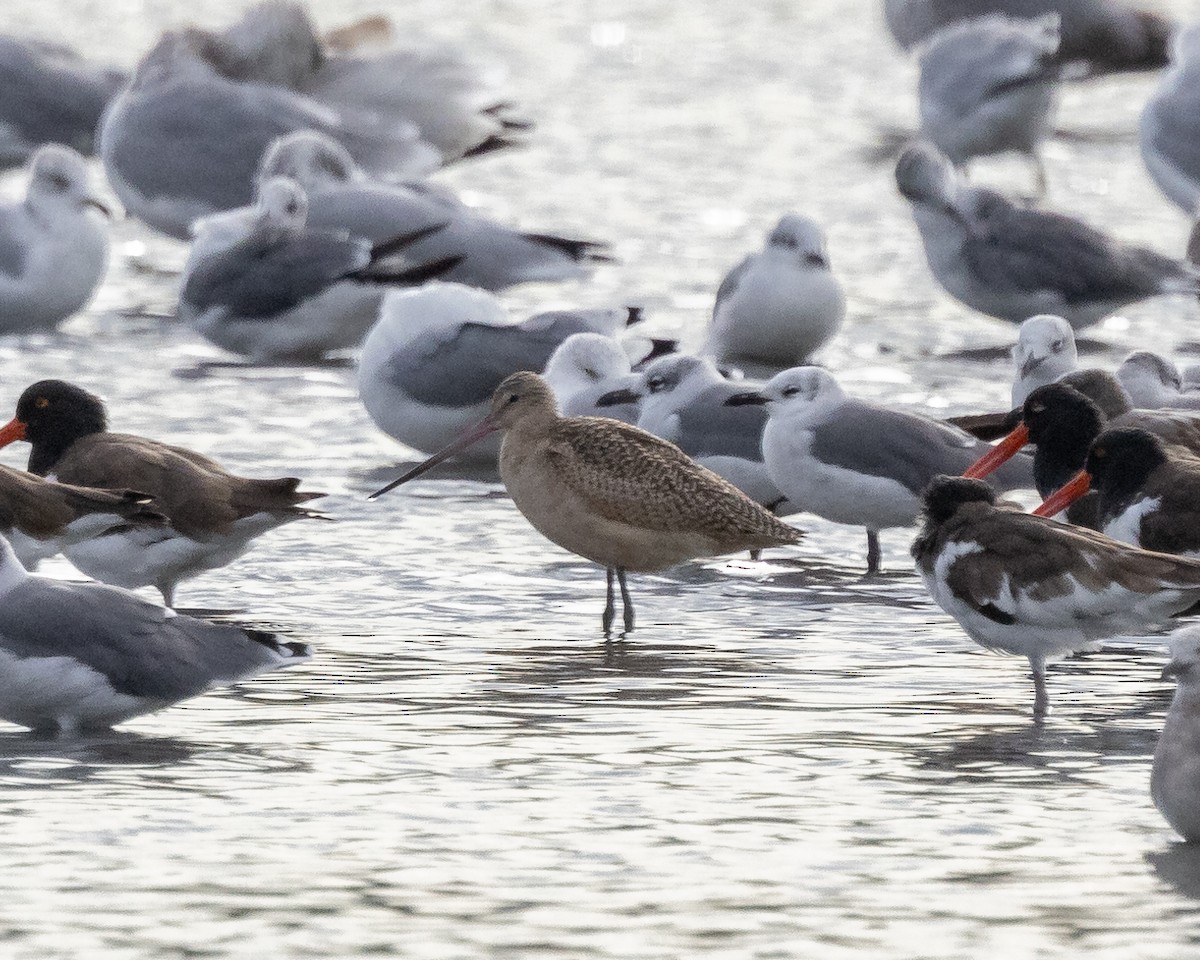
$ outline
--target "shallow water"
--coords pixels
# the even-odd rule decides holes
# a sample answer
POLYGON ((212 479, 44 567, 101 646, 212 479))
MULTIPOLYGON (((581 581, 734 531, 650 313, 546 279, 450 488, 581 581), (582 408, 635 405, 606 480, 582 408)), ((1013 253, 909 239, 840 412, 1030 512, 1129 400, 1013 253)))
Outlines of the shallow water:
MULTIPOLYGON (((124 221, 110 279, 94 307, 53 336, 0 340, 0 411, 41 376, 75 379, 109 398, 114 427, 190 445, 250 474, 302 474, 340 522, 300 523, 272 534, 236 566, 184 585, 181 605, 224 612, 310 640, 319 652, 309 664, 139 720, 109 736, 61 742, 0 733, 0 953, 7 957, 801 957, 1192 957, 1200 940, 1200 853, 1177 844, 1148 798, 1149 762, 1168 699, 1160 639, 1131 640, 1052 668, 1055 715, 1034 728, 1025 663, 981 652, 927 598, 907 558, 910 531, 884 534, 886 574, 864 579, 862 533, 804 518, 806 542, 763 560, 712 560, 633 580, 640 629, 625 643, 600 638, 603 574, 537 538, 492 479, 432 477, 369 505, 362 498, 415 456, 374 431, 345 368, 196 371, 221 355, 172 323, 120 311, 171 309, 173 281, 145 268, 180 264, 183 249, 124 221)), ((586 284, 518 289, 506 298, 517 317, 552 305, 645 303, 654 328, 699 342, 717 281, 790 208, 827 224, 833 262, 848 287, 850 322, 822 358, 853 391, 939 414, 1005 406, 1007 364, 938 359, 951 351, 1010 343, 1014 329, 967 313, 936 290, 888 165, 869 159, 887 129, 912 125, 914 69, 894 51, 869 0, 690 4, 463 0, 449 19, 434 0, 415 0, 394 13, 418 34, 477 44, 511 66, 511 84, 540 124, 530 149, 449 170, 438 178, 501 217, 614 241, 621 261, 586 284)), ((1068 90, 1048 161, 1052 203, 1130 239, 1180 251, 1189 225, 1156 191, 1136 158, 1135 119, 1153 79, 1121 78, 1068 90)), ((179 11, 165 0, 63 3, 0 8, 5 28, 39 30, 127 64, 179 11)), ((1196 338, 1197 304, 1161 299, 1095 331, 1104 364, 1138 344, 1167 350, 1196 338)), ((1020 164, 984 164, 979 175, 1016 191, 1031 183, 1020 164)), ((374 8, 369 1, 321 4, 318 19, 331 26, 374 8)), ((236 3, 198 0, 187 11, 202 24, 226 23, 236 3)))

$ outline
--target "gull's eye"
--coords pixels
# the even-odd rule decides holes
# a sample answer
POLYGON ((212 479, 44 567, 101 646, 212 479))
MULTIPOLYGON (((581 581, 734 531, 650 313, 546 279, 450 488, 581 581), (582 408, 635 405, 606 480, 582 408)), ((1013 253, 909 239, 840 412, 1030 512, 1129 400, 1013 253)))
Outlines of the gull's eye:
POLYGON ((287 214, 294 215, 298 213, 299 205, 295 200, 290 200, 286 205, 285 210, 287 214))
POLYGON ((1062 351, 1065 347, 1065 340, 1060 339, 1051 344, 1051 348, 1053 352, 1057 353, 1062 351))
POLYGON ((801 392, 799 387, 794 385, 786 387, 782 390, 782 396, 787 397, 795 396, 801 392))
POLYGON ((596 371, 590 368, 586 368, 582 371, 588 378, 595 381, 599 381, 601 379, 601 375, 596 371))
POLYGON ((46 182, 55 190, 59 192, 65 192, 70 186, 69 180, 63 175, 59 173, 52 173, 46 176, 46 182))
POLYGON ((665 388, 666 384, 666 379, 660 376, 651 377, 647 382, 647 386, 651 393, 659 392, 665 388))

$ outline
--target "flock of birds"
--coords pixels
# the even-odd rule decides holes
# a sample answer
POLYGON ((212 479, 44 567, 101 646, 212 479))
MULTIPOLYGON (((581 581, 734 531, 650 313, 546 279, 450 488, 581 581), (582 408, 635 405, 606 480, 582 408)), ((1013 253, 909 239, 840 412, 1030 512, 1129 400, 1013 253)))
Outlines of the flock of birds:
MULTIPOLYGON (((1030 157, 1039 195, 1049 180, 1039 154, 1060 85, 1117 70, 1164 70, 1141 119, 1141 150, 1152 178, 1190 217, 1200 199, 1200 30, 1107 0, 884 0, 885 19, 899 43, 919 55, 920 135, 896 159, 896 184, 910 205, 932 274, 949 294, 977 312, 1018 323, 1011 411, 942 421, 852 397, 810 358, 839 330, 846 304, 817 222, 792 212, 720 283, 704 348, 686 355, 672 342, 637 336, 638 308, 556 311, 513 322, 496 293, 519 283, 579 279, 610 256, 602 242, 513 229, 419 178, 441 165, 519 145, 531 124, 457 51, 398 47, 379 17, 322 36, 299 3, 266 0, 223 31, 167 31, 128 76, 42 42, 0 37, 0 160, 29 166, 25 199, 0 209, 0 332, 49 329, 87 305, 106 268, 108 208, 90 186, 91 152, 131 218, 191 245, 179 284, 178 316, 204 338, 255 363, 316 361, 335 351, 357 350, 361 401, 381 431, 432 456, 373 495, 380 496, 453 456, 495 461, 513 503, 547 539, 605 568, 604 632, 628 634, 636 622, 626 576, 701 557, 787 546, 803 535, 779 517, 805 512, 866 530, 866 570, 879 570, 881 531, 921 524, 911 553, 931 596, 980 645, 1029 658, 1038 718, 1048 712, 1047 660, 1200 609, 1200 377, 1143 350, 1112 372, 1080 368, 1074 333, 1135 301, 1165 294, 1200 297, 1200 239, 1185 259, 1121 243, 1079 221, 970 183, 973 159, 1013 151, 1030 157), (1046 499, 1031 515, 997 495, 1027 487, 1046 499), (761 384, 730 374, 747 363, 778 371, 761 384)), ((325 520, 296 478, 247 479, 186 448, 110 431, 104 401, 77 385, 48 379, 25 389, 0 442, 30 444, 28 472, 0 467, 0 717, 42 731, 105 727, 310 654, 305 645, 172 611, 179 583, 232 562, 267 530, 297 520, 325 520), (57 552, 99 583, 60 583, 32 571, 57 552), (129 592, 154 586, 165 607, 129 592)), ((1170 823, 1188 839, 1200 839, 1200 627, 1176 634, 1167 671, 1179 685, 1154 765, 1153 794, 1170 823)))

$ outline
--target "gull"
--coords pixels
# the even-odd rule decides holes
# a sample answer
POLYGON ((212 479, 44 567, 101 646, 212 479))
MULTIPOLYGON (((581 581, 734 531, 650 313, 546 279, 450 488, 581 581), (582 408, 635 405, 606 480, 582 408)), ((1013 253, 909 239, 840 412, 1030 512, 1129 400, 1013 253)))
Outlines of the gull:
POLYGON ((64 146, 49 145, 38 148, 28 165, 29 181, 23 201, 0 205, 0 333, 24 332, 52 328, 87 305, 103 277, 108 261, 109 240, 104 218, 110 213, 91 190, 86 163, 78 153, 64 146))
POLYGON ((265 182, 254 208, 214 215, 196 222, 196 237, 183 271, 178 312, 181 318, 212 343, 260 362, 317 359, 329 352, 357 346, 376 319, 385 286, 411 286, 437 275, 456 262, 451 258, 416 267, 398 267, 382 262, 440 226, 435 225, 372 247, 366 240, 335 231, 309 227, 306 222, 307 198, 301 187, 282 176, 265 182))
POLYGON ((1024 154, 1035 166, 1039 193, 1045 193, 1045 169, 1038 149, 1048 135, 1060 79, 1059 44, 1059 16, 1054 13, 1028 20, 997 14, 956 22, 933 33, 920 49, 918 86, 921 136, 935 145, 956 167, 964 167, 975 157, 1012 152, 1024 154))
POLYGON ((339 112, 277 85, 250 81, 242 83, 222 75, 214 58, 214 37, 197 30, 167 31, 138 65, 129 84, 110 102, 99 128, 99 151, 110 183, 128 212, 154 229, 178 239, 187 239, 189 225, 200 217, 252 203, 256 169, 263 152, 277 137, 301 129, 317 129, 339 139, 363 166, 375 173, 401 177, 423 175, 442 162, 439 152, 421 139, 410 123, 385 123, 368 115, 339 112))
POLYGON ((166 524, 165 517, 150 506, 152 498, 139 492, 124 490, 106 490, 57 483, 28 472, 0 465, 0 535, 7 540, 21 564, 28 570, 34 571, 41 561, 62 552, 65 547, 98 537, 122 537, 129 534, 138 535, 147 527, 160 528, 166 524))
POLYGON ((767 422, 766 412, 757 405, 728 405, 729 398, 742 395, 754 384, 726 380, 708 358, 676 354, 657 359, 645 367, 633 386, 618 389, 599 399, 601 408, 623 403, 639 403, 638 427, 673 443, 706 468, 723 477, 760 505, 770 508, 784 500, 779 488, 770 480, 763 456, 763 432, 767 422))
POLYGON ((358 166, 347 150, 330 137, 315 131, 302 131, 277 139, 264 155, 258 173, 260 183, 278 176, 290 177, 305 189, 309 199, 308 219, 311 226, 344 231, 374 243, 440 223, 442 228, 408 250, 415 259, 432 261, 453 256, 459 259, 442 279, 496 291, 521 283, 571 280, 586 277, 593 265, 611 260, 602 243, 536 232, 530 233, 511 229, 465 206, 450 194, 418 183, 392 185, 373 180, 358 166))
POLYGON ((1117 369, 1116 376, 1137 407, 1149 409, 1200 409, 1200 391, 1186 389, 1183 379, 1177 367, 1170 360, 1150 351, 1143 350, 1130 353, 1117 369))
POLYGON ((931 272, 952 297, 986 315, 1018 323, 1038 313, 1061 316, 1077 331, 1123 307, 1146 298, 1170 294, 1198 295, 1200 279, 1194 267, 1143 248, 1121 244, 1079 221, 1063 215, 1018 207, 995 191, 963 185, 948 160, 930 144, 920 143, 907 147, 897 162, 896 177, 900 191, 910 202, 931 272))
POLYGON ((1169 640, 1171 659, 1161 673, 1161 680, 1175 679, 1176 690, 1154 753, 1151 780, 1151 794, 1154 804, 1173 829, 1189 843, 1200 842, 1200 682, 1200 627, 1188 627, 1174 632, 1169 640))
POLYGON ((22 567, 8 542, 0 536, 0 718, 36 731, 69 734, 88 729, 104 729, 251 676, 308 659, 310 652, 306 644, 281 641, 272 633, 195 619, 143 600, 130 592, 105 585, 66 583, 29 573, 22 567))
POLYGON ((46 144, 55 143, 72 148, 85 155, 92 154, 96 127, 108 102, 126 81, 126 76, 118 70, 88 63, 69 47, 36 39, 0 35, 0 88, 6 93, 0 100, 0 165, 20 165, 26 163, 37 149, 46 144))
POLYGON ((0 430, 0 447, 22 440, 30 443, 29 472, 82 486, 139 490, 153 498, 154 509, 167 517, 168 525, 118 538, 96 538, 63 547, 68 561, 92 578, 123 587, 155 586, 171 607, 178 582, 226 565, 244 553, 258 536, 282 524, 305 518, 328 519, 301 505, 324 494, 299 490, 297 478, 253 479, 236 476, 198 452, 137 436, 109 432, 103 400, 75 385, 54 379, 31 384, 19 397, 14 418, 0 430))
MULTIPOLYGON (((539 314, 521 323, 512 323, 502 302, 490 293, 458 284, 434 282, 411 291, 388 291, 377 322, 364 341, 358 363, 358 389, 365 408, 380 430, 402 443, 422 452, 436 451, 467 426, 485 414, 495 389, 508 375, 523 370, 543 370, 554 351, 573 333, 592 332, 614 337, 638 314, 622 310, 555 311, 539 314)), ((469 456, 493 460, 499 448, 494 438, 465 451, 469 456)))
POLYGON ((1025 513, 996 502, 996 493, 982 480, 957 477, 938 477, 925 492, 923 527, 911 550, 919 572, 934 602, 959 622, 970 638, 985 648, 1028 657, 1035 686, 1034 715, 1041 718, 1050 710, 1045 675, 1046 660, 1093 647, 1101 639, 1143 630, 1190 611, 1200 599, 1200 561, 1137 549, 1093 531, 1025 513))
POLYGON ((806 360, 836 333, 845 315, 845 299, 841 284, 831 271, 823 232, 813 219, 789 212, 772 229, 762 250, 745 258, 724 277, 717 292, 710 330, 703 352, 714 357, 719 364, 749 359, 777 366, 791 366, 806 360))
POLYGON ((551 389, 539 375, 523 370, 504 379, 496 389, 485 417, 439 452, 372 495, 371 500, 408 481, 494 432, 503 433, 499 462, 500 476, 515 505, 539 532, 556 544, 606 568, 607 601, 602 620, 604 634, 609 635, 615 615, 614 577, 621 586, 624 633, 634 629, 634 611, 626 583, 626 571, 646 572, 664 569, 694 558, 796 543, 802 536, 714 473, 703 468, 674 445, 633 426, 608 418, 559 416, 551 389))
POLYGON ((1016 344, 1013 349, 1014 379, 1011 395, 1013 409, 1021 406, 1030 392, 1039 387, 1053 382, 1074 371, 1079 362, 1073 329, 1063 318, 1050 315, 1037 315, 1021 323, 1016 344))
MULTIPOLYGON (((799 367, 776 374, 761 390, 733 396, 727 404, 766 404, 769 416, 761 444, 768 476, 795 509, 811 512, 832 522, 864 527, 867 533, 867 566, 870 573, 879 571, 881 556, 879 530, 915 524, 920 513, 922 492, 940 474, 959 473, 978 458, 988 446, 960 429, 917 414, 897 411, 848 396, 830 372, 816 367, 799 367)), ((1023 457, 1008 465, 995 481, 1001 490, 1032 487, 1032 461, 1023 457)))
POLYGON ((909 49, 948 24, 997 13, 1026 17, 1055 13, 1061 18, 1060 58, 1066 63, 1079 64, 1093 74, 1117 71, 1157 69, 1167 64, 1169 43, 1174 26, 1170 20, 1155 12, 1139 9, 1120 0, 884 0, 885 19, 892 35, 903 48, 909 49))
POLYGON ((1143 108, 1139 126, 1139 140, 1143 161, 1149 173, 1166 197, 1190 216, 1195 216, 1200 198, 1200 23, 1195 23, 1179 31, 1174 43, 1171 67, 1163 74, 1158 88, 1143 108))
POLYGON ((328 36, 322 40, 302 4, 269 0, 251 7, 239 21, 215 36, 215 54, 226 76, 286 87, 342 113, 371 116, 391 124, 413 124, 422 140, 434 146, 446 161, 476 156, 519 144, 532 123, 517 114, 499 89, 502 71, 482 68, 449 45, 405 45, 368 53, 343 54, 332 48, 328 36))
POLYGON ((571 334, 557 346, 547 362, 542 375, 555 394, 560 412, 566 416, 606 416, 636 425, 640 406, 635 398, 626 403, 599 405, 600 399, 638 378, 633 372, 630 358, 622 344, 609 336, 588 332, 571 334))

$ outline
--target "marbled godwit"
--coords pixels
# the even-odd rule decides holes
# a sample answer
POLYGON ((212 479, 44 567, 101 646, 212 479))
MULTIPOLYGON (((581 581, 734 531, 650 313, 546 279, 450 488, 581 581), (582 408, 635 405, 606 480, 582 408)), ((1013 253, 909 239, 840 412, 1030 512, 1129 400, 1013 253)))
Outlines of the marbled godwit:
POLYGON ((39 476, 52 474, 61 482, 111 489, 116 487, 140 490, 154 498, 154 506, 170 523, 137 537, 134 532, 120 538, 98 538, 65 547, 67 558, 89 577, 126 587, 156 586, 170 606, 177 582, 228 564, 246 551, 254 538, 286 522, 321 515, 300 505, 324 494, 300 491, 298 478, 252 479, 233 475, 212 460, 193 451, 136 436, 108 432, 104 401, 80 388, 62 381, 48 380, 32 384, 19 398, 15 418, 0 430, 0 447, 21 439, 32 445, 28 469, 39 476))
POLYGON ((532 372, 518 372, 505 379, 495 390, 488 416, 453 443, 372 495, 372 499, 412 479, 494 431, 503 431, 499 468, 502 479, 516 506, 539 532, 561 547, 602 565, 607 571, 607 600, 602 623, 607 636, 615 615, 614 576, 621 589, 625 633, 634 628, 634 613, 626 583, 626 571, 657 571, 689 559, 798 542, 802 533, 777 519, 726 481, 686 456, 679 448, 631 425, 607 418, 559 416, 551 387, 532 372))
MULTIPOLYGON (((881 561, 879 530, 917 523, 923 491, 936 475, 962 472, 987 446, 946 423, 849 397, 829 372, 817 367, 799 367, 777 374, 759 391, 732 395, 727 404, 767 404, 769 419, 763 434, 762 447, 768 475, 795 510, 807 510, 830 521, 867 528, 867 572, 877 572, 881 561)), ((998 479, 1003 489, 1033 487, 1032 461, 1025 456, 998 479)))
POLYGON ((8 540, 21 564, 32 572, 41 561, 62 552, 65 547, 98 537, 144 536, 146 528, 163 528, 167 519, 149 506, 151 499, 148 495, 126 490, 105 490, 57 483, 27 472, 0 465, 0 535, 8 540))
POLYGON ((755 361, 777 367, 802 364, 837 332, 845 315, 845 300, 842 285, 831 271, 823 229, 812 219, 796 214, 786 214, 772 230, 762 250, 747 257, 723 278, 717 293, 705 351, 719 362, 755 361))
POLYGON ((995 492, 979 479, 938 477, 925 494, 924 525, 911 550, 928 591, 941 608, 957 620, 972 639, 985 648, 1026 656, 1031 664, 1035 688, 1034 715, 1042 716, 1050 709, 1045 686, 1046 659, 1087 648, 1103 638, 1141 630, 1192 610, 1200 599, 1200 561, 1137 549, 1088 530, 997 505, 995 492))
POLYGON ((131 593, 106 585, 65 583, 25 572, 6 540, 0 536, 0 718, 34 729, 64 732, 107 727, 203 693, 215 685, 230 683, 307 658, 310 654, 305 644, 278 641, 273 634, 194 619, 150 603, 131 593))
POLYGON ((431 262, 455 257, 455 264, 441 278, 495 292, 525 282, 553 282, 587 277, 595 264, 610 261, 605 244, 542 233, 524 233, 508 227, 463 204, 455 196, 424 183, 397 184, 371 179, 336 140, 318 132, 305 130, 278 139, 264 155, 258 173, 260 184, 280 175, 296 181, 309 195, 308 223, 311 227, 343 231, 377 245, 399 234, 442 223, 445 227, 407 250, 414 262, 431 262))

